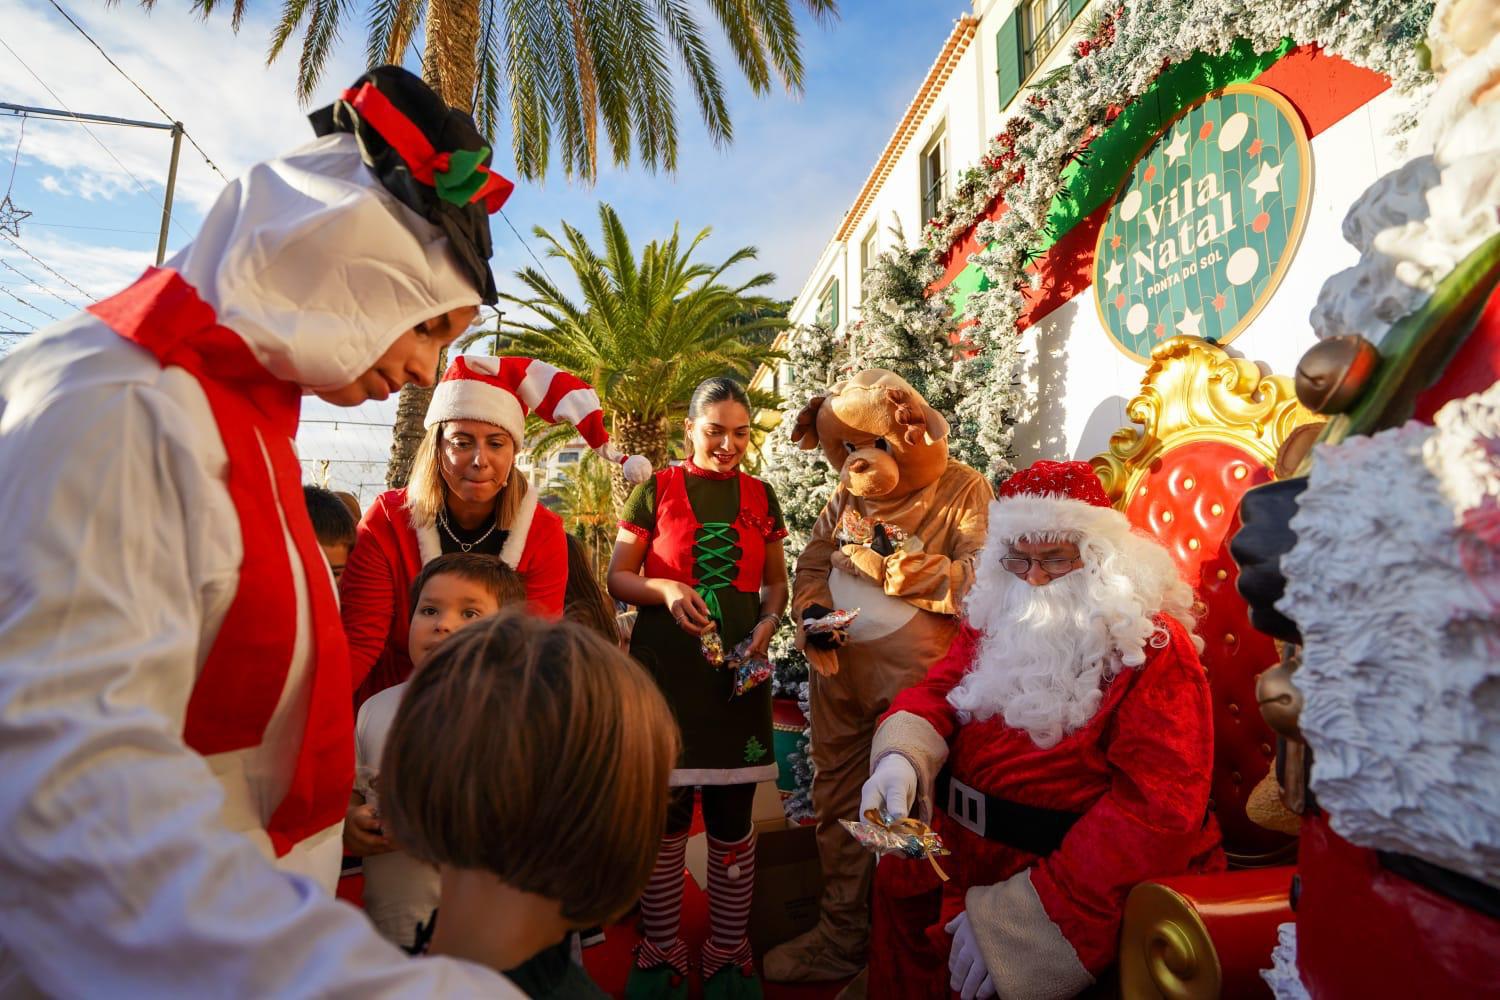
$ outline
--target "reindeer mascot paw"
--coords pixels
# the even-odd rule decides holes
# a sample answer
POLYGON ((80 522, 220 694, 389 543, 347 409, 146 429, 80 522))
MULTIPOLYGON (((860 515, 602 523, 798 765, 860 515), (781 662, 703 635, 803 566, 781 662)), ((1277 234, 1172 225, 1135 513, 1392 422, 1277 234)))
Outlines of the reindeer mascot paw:
POLYGON ((821 617, 834 609, 860 612, 843 634, 798 634, 814 672, 811 681, 813 800, 824 883, 819 926, 770 952, 764 959, 765 978, 775 981, 826 981, 853 975, 863 967, 869 932, 869 895, 874 859, 837 824, 840 818, 856 818, 875 724, 897 693, 919 680, 950 645, 973 573, 973 561, 984 543, 991 489, 978 472, 948 457, 946 421, 904 380, 888 370, 864 370, 812 400, 797 418, 792 437, 805 451, 820 446, 841 481, 819 518, 796 566, 792 609, 799 623, 821 617))

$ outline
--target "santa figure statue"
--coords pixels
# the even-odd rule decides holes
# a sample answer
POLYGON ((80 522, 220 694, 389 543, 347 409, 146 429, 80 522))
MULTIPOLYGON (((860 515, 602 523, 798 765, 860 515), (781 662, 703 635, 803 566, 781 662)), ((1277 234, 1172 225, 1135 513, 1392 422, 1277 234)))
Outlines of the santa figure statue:
POLYGON ((946 883, 925 863, 889 856, 877 868, 868 986, 870 995, 932 996, 1066 998, 1089 988, 1114 961, 1123 904, 1130 888, 1144 879, 1223 867, 1218 828, 1208 809, 1213 742, 1209 686, 1191 630, 1193 595, 1164 547, 1132 531, 1124 515, 1113 509, 1088 463, 1040 461, 1003 483, 989 513, 990 532, 966 606, 966 620, 949 651, 919 684, 899 695, 877 729, 861 809, 929 820, 953 856, 942 859, 946 883))

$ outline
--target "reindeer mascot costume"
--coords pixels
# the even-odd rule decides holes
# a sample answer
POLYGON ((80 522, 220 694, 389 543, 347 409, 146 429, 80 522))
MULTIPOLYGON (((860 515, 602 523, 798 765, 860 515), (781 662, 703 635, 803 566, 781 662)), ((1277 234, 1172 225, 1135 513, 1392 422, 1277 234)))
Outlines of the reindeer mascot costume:
POLYGON ((954 636, 964 598, 974 578, 973 563, 985 540, 990 488, 980 473, 948 456, 948 424, 904 379, 889 371, 870 368, 814 397, 797 418, 792 437, 805 451, 819 446, 841 478, 796 565, 792 609, 799 622, 819 618, 833 609, 860 611, 844 636, 798 635, 814 671, 811 681, 813 800, 824 883, 819 926, 767 954, 764 973, 772 981, 813 981, 845 978, 863 968, 869 932, 869 895, 874 860, 836 821, 856 816, 876 722, 899 692, 922 679, 930 665, 946 652, 954 636))

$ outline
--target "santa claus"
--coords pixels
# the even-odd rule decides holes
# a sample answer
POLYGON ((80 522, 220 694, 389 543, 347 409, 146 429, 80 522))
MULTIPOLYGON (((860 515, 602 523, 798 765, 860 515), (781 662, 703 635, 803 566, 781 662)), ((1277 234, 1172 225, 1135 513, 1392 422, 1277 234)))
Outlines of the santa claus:
POLYGON ((877 731, 860 810, 880 809, 897 818, 915 808, 953 852, 945 885, 928 866, 889 857, 877 869, 869 982, 870 995, 938 996, 1067 997, 1086 989, 1115 960, 1122 907, 1130 887, 1145 879, 1223 867, 1219 833, 1208 804, 1213 745, 1209 687, 1191 628, 1193 595, 1165 548, 1135 532, 1112 507, 1088 463, 1040 461, 1006 481, 989 513, 990 532, 966 606, 966 621, 950 649, 921 683, 898 696, 877 731))

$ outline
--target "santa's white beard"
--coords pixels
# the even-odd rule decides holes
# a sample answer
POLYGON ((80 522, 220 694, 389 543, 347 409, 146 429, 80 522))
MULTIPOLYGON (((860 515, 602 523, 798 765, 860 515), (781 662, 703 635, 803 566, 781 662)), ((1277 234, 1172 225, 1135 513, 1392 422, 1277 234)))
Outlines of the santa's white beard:
POLYGON ((1104 681, 1124 667, 1113 646, 1106 618, 1090 606, 1087 577, 1077 570, 1038 588, 1013 575, 993 582, 982 616, 988 626, 970 670, 949 695, 949 701, 965 720, 981 721, 999 715, 1011 727, 1028 730, 1039 747, 1052 747, 1066 734, 1086 723, 1099 708, 1104 681))

